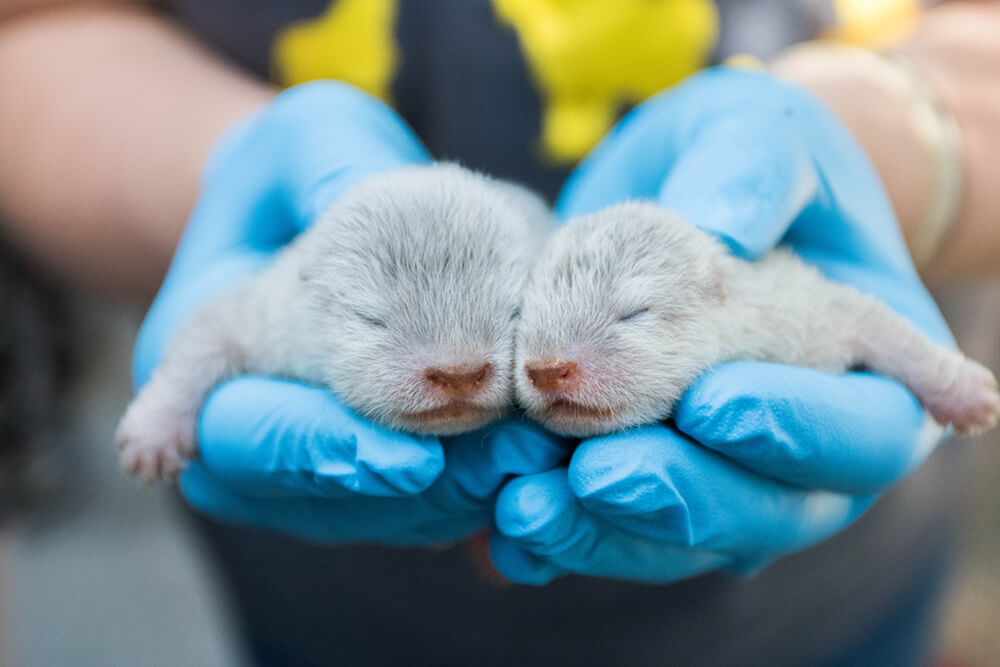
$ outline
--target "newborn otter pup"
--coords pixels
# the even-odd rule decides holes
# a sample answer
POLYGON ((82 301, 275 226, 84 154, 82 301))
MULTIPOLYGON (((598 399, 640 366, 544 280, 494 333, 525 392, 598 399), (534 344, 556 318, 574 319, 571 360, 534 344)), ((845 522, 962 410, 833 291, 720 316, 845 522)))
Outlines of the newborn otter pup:
POLYGON ((527 191, 446 163, 404 169, 370 177, 350 190, 310 227, 279 253, 267 268, 204 304, 173 335, 153 376, 130 405, 115 434, 125 470, 146 480, 173 477, 196 452, 195 433, 200 407, 211 390, 226 379, 248 373, 286 377, 329 388, 346 404, 367 417, 399 430, 446 435, 472 430, 500 417, 512 403, 512 345, 523 282, 552 225, 546 204, 527 191))
POLYGON ((523 299, 516 342, 515 381, 517 396, 527 413, 553 431, 582 438, 666 419, 680 396, 705 369, 730 360, 753 360, 798 365, 836 374, 859 365, 903 383, 939 423, 952 424, 960 433, 975 434, 996 426, 1000 409, 996 380, 987 368, 935 343, 878 300, 845 285, 831 282, 788 250, 778 248, 754 263, 735 258, 715 238, 654 204, 626 203, 573 221, 555 233, 533 269, 523 299))

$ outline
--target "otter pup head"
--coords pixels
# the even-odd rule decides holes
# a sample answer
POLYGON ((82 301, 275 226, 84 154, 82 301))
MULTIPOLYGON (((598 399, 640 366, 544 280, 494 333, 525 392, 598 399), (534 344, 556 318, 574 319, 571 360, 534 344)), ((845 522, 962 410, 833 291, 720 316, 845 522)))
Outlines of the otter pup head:
POLYGON ((536 252, 544 243, 546 224, 530 219, 523 201, 513 201, 516 189, 452 165, 437 165, 399 170, 372 177, 351 190, 316 223, 324 228, 300 273, 319 332, 326 344, 324 364, 329 386, 350 406, 371 418, 401 430, 422 433, 453 434, 475 429, 502 416, 512 403, 512 346, 522 288, 536 252))
POLYGON ((581 437, 596 435, 667 418, 678 397, 716 355, 715 314, 723 300, 725 249, 708 235, 655 204, 625 203, 573 220, 553 235, 534 267, 522 298, 521 317, 516 336, 515 383, 518 400, 528 413, 554 432, 581 437))

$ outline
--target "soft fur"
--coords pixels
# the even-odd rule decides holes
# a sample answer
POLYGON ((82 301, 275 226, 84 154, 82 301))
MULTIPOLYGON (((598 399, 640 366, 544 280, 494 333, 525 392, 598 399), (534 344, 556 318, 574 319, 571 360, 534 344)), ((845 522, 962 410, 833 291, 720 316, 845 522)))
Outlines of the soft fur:
POLYGON ((328 387, 352 408, 381 423, 406 431, 450 434, 475 429, 501 416, 512 404, 511 376, 514 332, 522 288, 534 259, 550 230, 550 215, 544 203, 526 190, 447 164, 404 169, 374 176, 349 191, 307 231, 290 244, 267 269, 204 305, 174 335, 154 376, 130 406, 117 432, 125 469, 146 479, 175 475, 195 452, 195 425, 200 406, 211 389, 227 378, 248 372, 282 376, 328 387), (479 368, 488 363, 474 396, 458 399, 438 391, 428 380, 428 368, 479 368))
POLYGON ((903 382, 940 423, 953 423, 959 432, 975 433, 995 426, 1000 409, 996 381, 986 368, 934 343, 882 303, 847 286, 831 282, 788 250, 779 249, 752 263, 733 258, 719 242, 672 213, 650 203, 626 203, 572 221, 554 235, 535 266, 524 294, 515 357, 517 398, 529 414, 556 432, 582 437, 606 433, 634 425, 663 420, 696 377, 712 365, 731 360, 760 360, 797 365, 837 373, 861 365, 903 382), (564 368, 563 377, 546 385, 531 377, 530 368, 564 368))

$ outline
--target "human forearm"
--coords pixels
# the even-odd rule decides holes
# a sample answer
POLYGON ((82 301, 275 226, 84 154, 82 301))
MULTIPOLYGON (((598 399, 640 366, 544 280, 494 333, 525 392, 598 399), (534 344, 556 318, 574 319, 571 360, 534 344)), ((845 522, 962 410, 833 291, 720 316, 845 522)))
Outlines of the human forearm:
POLYGON ((272 90, 218 61, 160 17, 143 8, 114 5, 65 6, 16 13, 0 23, 0 179, 0 217, 3 234, 62 279, 85 287, 134 296, 150 296, 159 283, 194 200, 203 163, 218 134, 236 119, 270 99, 272 90))
MULTIPOLYGON (((939 281, 1000 272, 1000 190, 992 183, 1000 169, 1000 78, 996 73, 1000 63, 1000 6, 996 3, 965 3, 934 10, 923 19, 916 33, 901 48, 954 116, 961 130, 961 197, 958 209, 932 260, 922 271, 927 279, 939 281)), ((927 221, 927 209, 935 195, 935 156, 917 136, 912 119, 912 96, 885 88, 866 67, 855 67, 831 52, 825 61, 814 58, 809 63, 792 55, 774 64, 777 74, 813 91, 836 112, 864 146, 883 179, 897 213, 904 235, 911 240, 927 221)))

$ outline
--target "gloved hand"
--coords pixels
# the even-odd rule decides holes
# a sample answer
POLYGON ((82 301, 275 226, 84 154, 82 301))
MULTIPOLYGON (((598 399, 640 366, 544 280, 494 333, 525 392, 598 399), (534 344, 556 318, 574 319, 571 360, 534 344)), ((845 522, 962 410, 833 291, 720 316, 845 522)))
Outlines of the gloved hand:
MULTIPOLYGON (((513 480, 499 495, 491 551, 497 569, 515 581, 542 583, 569 572, 665 583, 722 566, 746 572, 839 532, 866 510, 880 493, 915 469, 939 441, 941 429, 928 419, 913 396, 897 382, 857 371, 840 376, 775 364, 742 362, 720 365, 701 377, 679 402, 673 424, 652 426, 582 442, 566 468, 513 480)), ((939 343, 953 344, 948 328, 915 272, 879 177, 851 135, 823 105, 806 93, 765 74, 719 67, 697 75, 673 90, 654 97, 630 113, 572 175, 562 194, 558 209, 564 218, 584 214, 630 198, 651 198, 723 239, 736 254, 753 260, 783 240, 829 277, 881 298, 939 343)))
POLYGON ((367 542, 396 545, 436 545, 457 541, 490 528, 496 494, 508 477, 550 469, 567 456, 566 444, 542 432, 540 428, 511 420, 460 436, 419 440, 379 427, 348 411, 330 392, 285 381, 248 377, 224 384, 205 405, 200 422, 201 458, 181 474, 180 485, 187 500, 201 511, 223 521, 250 524, 328 544, 367 542), (428 482, 430 461, 440 475, 428 482))
MULTIPOLYGON (((225 521, 249 522, 310 539, 329 541, 442 542, 489 527, 489 498, 508 473, 541 471, 552 466, 555 445, 528 448, 510 434, 525 430, 515 424, 466 438, 448 452, 448 472, 444 477, 445 451, 437 437, 413 437, 379 428, 342 407, 329 392, 292 382, 259 378, 237 378, 216 391, 204 405, 198 433, 200 459, 190 465, 180 478, 181 492, 195 506, 225 521)), ((207 165, 198 200, 163 286, 142 326, 134 357, 134 378, 137 388, 148 379, 173 331, 199 303, 272 260, 275 253, 349 187, 371 173, 430 160, 415 135, 388 106, 348 85, 319 81, 292 88, 229 130, 219 141, 207 165)))

